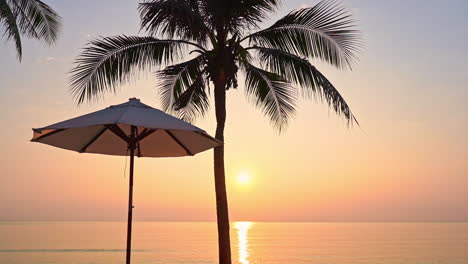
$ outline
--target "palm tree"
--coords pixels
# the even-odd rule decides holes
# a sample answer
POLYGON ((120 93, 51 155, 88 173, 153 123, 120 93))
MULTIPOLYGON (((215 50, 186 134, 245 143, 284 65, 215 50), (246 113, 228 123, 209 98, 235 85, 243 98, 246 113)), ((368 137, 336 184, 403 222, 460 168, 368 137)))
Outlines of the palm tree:
POLYGON ((12 40, 15 45, 18 59, 21 61, 22 55, 22 51, 21 36, 23 35, 27 37, 37 39, 45 42, 50 45, 54 43, 58 37, 61 26, 61 18, 51 7, 39 0, 0 0, 0 28, 4 26, 4 35, 7 40, 12 40))
MULTIPOLYGON (((163 107, 165 111, 176 113, 184 119, 189 121, 208 112, 210 91, 213 90, 217 126, 215 137, 223 142, 226 117, 226 89, 237 88, 238 72, 245 75, 245 90, 249 99, 264 112, 276 128, 281 129, 285 127, 293 114, 299 94, 312 98, 320 99, 351 124, 357 122, 348 105, 334 86, 308 59, 323 61, 341 69, 352 67, 361 48, 361 38, 348 11, 334 1, 322 1, 312 7, 292 11, 272 25, 262 30, 257 25, 279 6, 279 0, 148 0, 139 4, 141 27, 149 36, 128 36, 124 35, 98 38, 89 43, 76 60, 76 65, 71 71, 71 91, 78 103, 102 97, 107 92, 116 92, 116 86, 133 78, 138 71, 158 68, 156 74, 163 107)), ((231 263, 228 209, 225 180, 224 157, 224 145, 214 149, 214 166, 219 248, 219 262, 224 264, 231 263)))

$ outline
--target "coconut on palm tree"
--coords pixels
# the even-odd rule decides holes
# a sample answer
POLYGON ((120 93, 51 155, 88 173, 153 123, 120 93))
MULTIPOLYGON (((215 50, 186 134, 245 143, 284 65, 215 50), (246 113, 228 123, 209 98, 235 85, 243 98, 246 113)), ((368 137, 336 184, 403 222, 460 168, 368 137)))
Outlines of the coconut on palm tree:
MULTIPOLYGON (((333 84, 312 64, 310 60, 322 61, 341 69, 351 68, 361 47, 361 38, 348 11, 334 1, 323 1, 312 7, 293 11, 265 29, 259 29, 259 24, 278 7, 280 0, 149 0, 139 4, 141 19, 141 28, 148 36, 113 36, 92 40, 76 60, 76 65, 71 72, 71 92, 79 103, 100 97, 107 92, 115 92, 116 86, 126 82, 140 70, 156 70, 159 91, 164 110, 176 113, 188 121, 208 113, 210 90, 214 93, 214 105, 217 125, 215 137, 223 142, 226 117, 226 90, 237 87, 238 73, 245 76, 244 88, 249 98, 259 107, 278 129, 284 128, 294 113, 299 95, 319 98, 351 124, 356 121, 348 105, 333 84)), ((224 145, 214 149, 214 169, 218 227, 219 263, 231 263, 228 209, 226 191, 224 161, 224 145)))
POLYGON ((55 42, 59 34, 61 26, 61 18, 51 7, 39 0, 0 0, 0 29, 3 28, 6 39, 13 41, 16 48, 18 59, 21 60, 22 56, 22 50, 21 37, 24 36, 42 41, 50 45, 55 42))

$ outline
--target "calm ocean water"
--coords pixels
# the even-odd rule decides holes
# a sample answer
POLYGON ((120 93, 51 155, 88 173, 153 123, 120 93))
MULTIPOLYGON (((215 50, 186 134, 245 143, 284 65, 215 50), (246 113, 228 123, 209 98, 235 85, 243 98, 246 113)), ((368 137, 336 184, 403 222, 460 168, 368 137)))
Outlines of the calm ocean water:
MULTIPOLYGON (((273 223, 237 222, 232 224, 232 237, 233 263, 249 264, 277 264, 281 263, 314 264, 468 264, 468 223, 273 223)), ((0 264, 65 264, 101 264, 124 263, 125 253, 125 238, 126 222, 10 222, 0 223, 0 264)), ((216 227, 215 223, 183 223, 135 222, 134 227, 132 263, 165 263, 170 264, 193 263, 217 263, 216 227)))

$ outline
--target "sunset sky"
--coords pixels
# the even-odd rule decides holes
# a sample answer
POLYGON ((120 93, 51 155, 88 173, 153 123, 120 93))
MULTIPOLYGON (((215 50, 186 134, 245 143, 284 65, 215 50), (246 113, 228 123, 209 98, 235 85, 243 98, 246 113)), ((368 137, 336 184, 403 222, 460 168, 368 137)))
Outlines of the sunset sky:
MULTIPOLYGON (((317 62, 312 62, 328 76, 349 103, 362 126, 347 128, 345 122, 321 103, 303 100, 294 119, 285 131, 278 133, 260 111, 246 100, 242 80, 238 89, 228 91, 228 118, 225 137, 226 169, 230 215, 232 221, 468 221, 468 84, 468 35, 467 0, 438 1, 402 1, 344 0, 344 4, 351 8, 364 34, 366 47, 354 71, 340 71, 317 62)), ((33 127, 40 127, 126 101, 131 97, 140 98, 143 103, 159 108, 154 75, 150 72, 141 74, 139 80, 118 88, 118 94, 110 94, 102 101, 77 107, 70 94, 67 79, 74 59, 86 42, 98 36, 135 35, 139 30, 137 2, 128 0, 72 1, 46 0, 64 19, 63 33, 56 46, 48 47, 39 42, 23 39, 23 61, 19 64, 12 43, 0 42, 0 118, 2 122, 0 157, 0 221, 21 220, 126 220, 128 192, 128 175, 125 158, 90 154, 81 154, 30 142, 33 127)), ((212 156, 212 150, 192 157, 152 159, 148 158, 136 159, 134 199, 134 219, 149 221, 211 221, 216 219, 212 156)), ((269 25, 292 9, 313 5, 318 1, 286 0, 276 15, 264 25, 269 25)), ((195 124, 213 135, 215 122, 212 110, 206 118, 198 120, 195 124)))

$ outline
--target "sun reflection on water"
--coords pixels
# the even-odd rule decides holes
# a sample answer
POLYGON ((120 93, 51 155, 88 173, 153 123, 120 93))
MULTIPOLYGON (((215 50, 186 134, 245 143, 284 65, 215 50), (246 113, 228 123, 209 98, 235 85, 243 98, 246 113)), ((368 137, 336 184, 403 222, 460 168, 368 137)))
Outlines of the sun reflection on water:
POLYGON ((248 259, 249 255, 250 256, 249 252, 248 243, 248 231, 252 225, 252 222, 236 222, 235 225, 235 229, 237 230, 238 242, 238 253, 239 263, 244 264, 248 264, 250 263, 248 259))

